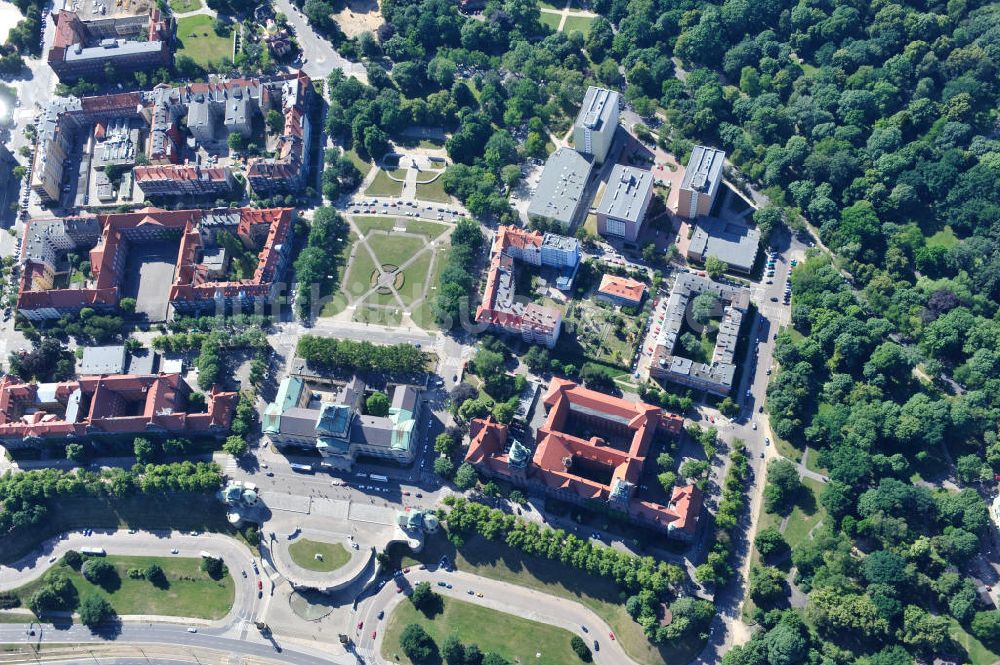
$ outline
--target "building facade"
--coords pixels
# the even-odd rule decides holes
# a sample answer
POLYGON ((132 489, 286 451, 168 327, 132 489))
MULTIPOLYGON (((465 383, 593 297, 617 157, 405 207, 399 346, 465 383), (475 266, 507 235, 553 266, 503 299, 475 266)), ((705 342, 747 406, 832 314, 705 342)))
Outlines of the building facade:
POLYGON ((574 147, 582 154, 591 155, 598 164, 603 163, 608 155, 618 127, 620 108, 620 96, 618 92, 592 86, 585 93, 584 100, 573 127, 574 147))
POLYGON ((720 149, 697 145, 693 149, 683 177, 679 193, 677 215, 691 219, 709 215, 713 207, 721 185, 725 158, 725 153, 720 149))
POLYGON ((422 398, 418 389, 408 385, 396 385, 391 392, 391 405, 386 417, 364 414, 366 384, 357 377, 337 387, 332 395, 325 388, 322 393, 314 391, 302 376, 289 376, 281 382, 275 401, 266 407, 262 421, 262 430, 278 448, 303 448, 317 451, 328 465, 341 470, 350 470, 359 457, 386 459, 405 465, 413 463, 419 438, 419 424, 423 416, 422 398))
POLYGON ((625 514, 633 521, 683 540, 690 540, 696 532, 701 506, 701 493, 692 485, 674 488, 663 504, 643 498, 640 485, 643 469, 658 431, 673 436, 679 435, 684 419, 651 405, 623 400, 584 388, 564 379, 553 378, 541 402, 547 413, 544 424, 536 430, 533 452, 524 442, 511 440, 508 428, 490 418, 473 420, 470 429, 470 444, 465 459, 485 475, 506 480, 533 493, 584 506, 603 507, 625 514))
POLYGON ((597 209, 597 218, 598 232, 603 236, 622 239, 631 243, 637 240, 646 216, 653 194, 653 178, 649 171, 625 165, 616 164, 612 170, 609 180, 597 209))
POLYGON ((213 387, 206 396, 205 411, 188 412, 188 399, 192 391, 178 373, 152 375, 122 375, 84 376, 77 380, 54 383, 22 383, 9 376, 0 377, 0 440, 7 448, 23 448, 51 441, 62 443, 78 440, 97 440, 114 436, 157 435, 189 435, 194 434, 220 436, 227 434, 238 395, 233 392, 225 392, 213 387))

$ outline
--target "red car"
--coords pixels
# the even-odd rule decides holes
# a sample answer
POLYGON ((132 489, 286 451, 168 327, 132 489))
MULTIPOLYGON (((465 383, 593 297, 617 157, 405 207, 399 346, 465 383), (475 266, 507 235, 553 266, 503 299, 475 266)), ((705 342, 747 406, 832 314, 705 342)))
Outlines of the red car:
POLYGON ((261 590, 262 590, 262 581, 260 580, 258 580, 258 589, 261 590))
POLYGON ((615 636, 613 632, 609 632, 609 636, 612 641, 616 640, 615 639, 615 636))
POLYGON ((377 632, 375 631, 373 631, 371 636, 373 641, 374 639, 375 641, 377 632))
POLYGON ((402 593, 403 589, 401 586, 397 586, 396 588, 396 592, 397 594, 402 593))
POLYGON ((357 629, 360 631, 362 629, 363 625, 363 621, 359 621, 357 625, 357 629))

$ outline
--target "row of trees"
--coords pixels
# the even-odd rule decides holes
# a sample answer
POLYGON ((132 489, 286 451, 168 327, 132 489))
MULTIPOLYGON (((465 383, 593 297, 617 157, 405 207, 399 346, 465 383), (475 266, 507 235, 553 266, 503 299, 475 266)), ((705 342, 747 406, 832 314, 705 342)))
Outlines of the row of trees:
POLYGON ((698 566, 695 571, 698 581, 705 583, 724 584, 732 575, 733 571, 731 562, 735 533, 739 523, 739 518, 746 505, 746 492, 750 470, 744 444, 741 440, 737 439, 732 442, 731 463, 723 487, 722 495, 715 518, 715 529, 706 561, 698 566))
POLYGON ((205 342, 210 341, 214 346, 222 348, 251 348, 258 349, 267 347, 268 343, 264 331, 258 328, 248 328, 242 330, 207 332, 182 332, 174 334, 161 335, 154 338, 151 343, 153 349, 168 353, 184 353, 202 349, 205 342))
POLYGON ((381 346, 365 341, 344 340, 310 335, 303 335, 298 342, 296 354, 312 366, 347 371, 369 371, 396 375, 417 373, 423 371, 424 359, 421 351, 411 344, 401 344, 381 346))
POLYGON ((49 517, 50 506, 59 499, 84 496, 121 498, 138 494, 160 494, 169 492, 205 493, 214 492, 220 487, 222 477, 217 464, 185 461, 171 464, 137 464, 130 469, 114 468, 97 472, 80 469, 65 471, 57 469, 34 470, 0 476, 0 534, 7 535, 23 529, 39 528, 49 517))
POLYGON ((490 540, 498 541, 527 554, 555 560, 585 573, 612 578, 622 589, 640 599, 632 602, 633 616, 642 623, 647 637, 658 642, 674 641, 704 628, 712 615, 712 605, 686 602, 677 607, 687 619, 673 628, 660 626, 656 619, 659 602, 673 598, 676 605, 684 599, 677 597, 679 586, 686 578, 682 568, 648 557, 640 557, 583 539, 559 529, 548 528, 487 506, 452 496, 445 499, 450 508, 447 518, 450 539, 458 548, 464 543, 464 539, 474 534, 490 540))
POLYGON ((438 292, 433 304, 433 311, 436 322, 444 329, 451 329, 470 319, 469 305, 476 281, 473 269, 485 240, 477 222, 460 218, 451 236, 451 249, 446 263, 440 274, 438 292))
POLYGON ((302 318, 309 318, 316 314, 315 308, 320 304, 313 300, 324 292, 335 292, 337 288, 336 277, 341 267, 343 247, 348 238, 349 228, 346 222, 333 208, 322 207, 315 210, 308 234, 306 247, 301 251, 294 264, 297 282, 298 282, 295 305, 297 315, 302 318))

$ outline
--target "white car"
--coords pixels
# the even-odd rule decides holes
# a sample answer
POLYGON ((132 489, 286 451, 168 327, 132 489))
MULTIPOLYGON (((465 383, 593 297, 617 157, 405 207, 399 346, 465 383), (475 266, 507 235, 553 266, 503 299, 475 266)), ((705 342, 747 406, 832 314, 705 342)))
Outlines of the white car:
POLYGON ((752 424, 752 430, 756 431, 757 429, 757 424, 758 423, 754 422, 752 424))
POLYGON ((178 554, 179 552, 177 548, 172 548, 170 551, 171 554, 178 554))
POLYGON ((197 633, 197 628, 193 627, 188 627, 187 630, 188 633, 197 633))

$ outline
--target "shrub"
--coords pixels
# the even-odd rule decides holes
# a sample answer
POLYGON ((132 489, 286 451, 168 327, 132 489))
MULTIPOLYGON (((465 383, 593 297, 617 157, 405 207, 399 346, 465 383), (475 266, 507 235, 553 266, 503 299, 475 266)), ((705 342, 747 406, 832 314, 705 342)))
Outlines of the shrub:
POLYGON ((574 635, 571 640, 571 647, 580 659, 585 662, 592 662, 592 654, 591 650, 579 635, 574 635))

